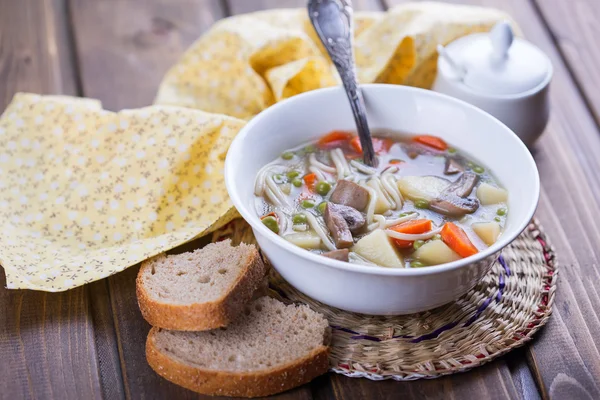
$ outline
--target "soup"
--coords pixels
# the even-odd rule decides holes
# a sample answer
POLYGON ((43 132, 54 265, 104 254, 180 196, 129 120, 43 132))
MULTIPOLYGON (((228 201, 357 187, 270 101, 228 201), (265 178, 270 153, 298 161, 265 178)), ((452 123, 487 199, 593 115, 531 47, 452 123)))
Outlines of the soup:
POLYGON ((292 243, 309 251, 346 262, 395 268, 412 268, 443 264, 473 255, 496 242, 503 229, 507 213, 507 191, 500 187, 488 169, 472 160, 439 138, 431 135, 407 136, 387 131, 377 132, 372 139, 377 158, 377 167, 369 167, 362 162, 362 151, 359 138, 350 132, 334 131, 313 142, 283 152, 280 157, 260 170, 255 183, 255 205, 262 222, 275 233, 292 243))

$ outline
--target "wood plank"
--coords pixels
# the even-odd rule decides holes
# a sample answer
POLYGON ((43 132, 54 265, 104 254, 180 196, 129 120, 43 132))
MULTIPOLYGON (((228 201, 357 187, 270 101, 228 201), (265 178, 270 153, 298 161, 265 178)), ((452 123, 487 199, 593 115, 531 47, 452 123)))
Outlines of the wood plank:
POLYGON ((97 281, 88 285, 91 302, 91 307, 90 311, 93 322, 98 366, 98 370, 103 397, 107 399, 114 399, 125 398, 124 384, 113 313, 111 305, 108 283, 108 279, 97 281))
POLYGON ((17 2, 0 2, 0 82, 0 108, 2 112, 17 91, 27 91, 44 94, 76 94, 76 84, 75 73, 71 60, 71 51, 68 45, 68 34, 66 28, 64 0, 24 0, 17 2))
POLYGON ((600 133, 597 126, 550 35, 532 4, 518 0, 470 0, 471 4, 491 6, 508 11, 521 26, 526 37, 538 46, 550 56, 555 70, 551 93, 552 116, 545 134, 533 150, 542 181, 542 193, 538 216, 547 230, 558 252, 559 260, 563 266, 560 271, 561 277, 555 301, 554 315, 528 350, 528 356, 533 372, 544 395, 552 397, 589 398, 600 398, 598 379, 600 375, 600 340, 595 333, 600 329, 600 298, 596 289, 600 281, 599 264, 600 250, 597 245, 600 241, 600 227, 596 217, 600 211, 600 178, 596 172, 600 167, 600 133))
POLYGON ((83 0, 70 0, 77 53, 80 67, 83 90, 86 96, 101 99, 104 107, 111 110, 139 107, 149 105, 153 102, 159 83, 166 72, 177 60, 188 46, 215 20, 224 16, 220 1, 210 0, 163 0, 141 1, 129 0, 107 1, 83 0), (107 85, 106 77, 111 81, 107 85))
POLYGON ((574 77, 575 81, 595 116, 596 121, 600 124, 600 73, 597 66, 600 65, 600 50, 597 39, 600 35, 600 29, 598 25, 600 18, 600 3, 596 0, 573 0, 569 1, 551 0, 534 0, 537 7, 549 29, 553 38, 574 77))
MULTIPOLYGON (((0 392, 2 398, 102 398, 102 393, 98 373, 93 323, 90 313, 89 287, 81 287, 64 293, 49 293, 19 290, 0 289, 0 357, 0 392)), ((48 94, 77 94, 76 72, 72 64, 67 28, 65 4, 63 0, 23 0, 0 3, 0 82, 0 109, 3 110, 17 91, 27 91, 48 94)), ((0 274, 0 286, 7 286, 3 270, 0 274)))
MULTIPOLYGON (((98 373, 93 326, 89 313, 90 301, 88 292, 85 286, 62 293, 51 293, 0 289, 0 305, 4 311, 0 315, 0 373, 2 377, 0 381, 0 392, 3 398, 14 399, 59 397, 64 398, 79 398, 100 399, 102 395, 98 373)), ((4 272, 0 272, 0 286, 6 286, 4 272)))
MULTIPOLYGON (((147 105, 151 103, 159 83, 167 69, 174 64, 188 46, 215 20, 224 16, 219 2, 211 0, 154 0, 145 2, 130 0, 117 1, 71 0, 71 13, 76 37, 78 56, 82 69, 82 86, 84 96, 99 98, 108 109, 117 109, 147 105)), ((150 328, 140 314, 135 295, 135 278, 139 267, 133 267, 94 286, 94 322, 103 329, 97 328, 96 341, 103 344, 99 353, 99 365, 105 397, 150 398, 199 398, 194 393, 170 383, 154 373, 148 365, 145 356, 145 340, 150 328), (118 339, 118 345, 113 346, 110 341, 111 329, 118 339), (114 388, 117 379, 122 372, 122 389, 114 388), (106 300, 110 301, 109 306, 104 305, 106 300)), ((200 247, 203 241, 183 246, 187 250, 200 247)))

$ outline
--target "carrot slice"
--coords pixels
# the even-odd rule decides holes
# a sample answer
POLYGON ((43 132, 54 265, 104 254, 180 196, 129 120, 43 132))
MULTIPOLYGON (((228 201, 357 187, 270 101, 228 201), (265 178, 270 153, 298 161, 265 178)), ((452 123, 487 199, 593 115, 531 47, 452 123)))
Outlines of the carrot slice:
POLYGON ((404 163, 404 161, 399 159, 391 159, 389 162, 390 165, 396 165, 404 163))
MULTIPOLYGON (((391 227, 389 228, 392 230, 400 233, 411 234, 419 234, 429 232, 432 228, 432 221, 427 219, 418 219, 414 220, 410 220, 391 227)), ((408 248, 412 246, 414 242, 397 239, 393 239, 396 245, 401 248, 408 248)))
POLYGON ((441 237, 444 243, 459 255, 464 258, 478 253, 478 249, 474 246, 463 229, 462 229, 452 222, 446 222, 441 231, 441 237))
POLYGON ((304 176, 303 179, 308 188, 311 192, 314 192, 317 179, 316 174, 312 173, 311 173, 304 176))
POLYGON ((322 148, 334 147, 336 145, 340 145, 344 142, 348 140, 352 137, 351 133, 343 131, 333 131, 319 139, 318 144, 319 147, 322 148))
POLYGON ((358 153, 362 153, 362 147, 360 143, 360 139, 358 136, 351 138, 350 144, 353 150, 357 152, 358 153))
MULTIPOLYGON (((391 139, 373 138, 372 137, 372 141, 375 153, 379 154, 388 152, 393 144, 393 142, 391 139)), ((360 138, 357 136, 352 138, 350 142, 350 147, 358 153, 362 153, 362 147, 360 142, 360 138)))
POLYGON ((413 137, 413 141, 414 141, 437 150, 444 151, 448 149, 448 145, 445 141, 438 137, 430 135, 421 135, 413 137))

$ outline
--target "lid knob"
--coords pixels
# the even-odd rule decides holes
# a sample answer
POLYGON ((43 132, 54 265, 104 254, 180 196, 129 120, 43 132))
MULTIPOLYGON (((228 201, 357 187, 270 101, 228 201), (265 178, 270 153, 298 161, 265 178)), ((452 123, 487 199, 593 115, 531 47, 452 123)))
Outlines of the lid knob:
POLYGON ((509 49, 513 42, 514 36, 512 29, 509 23, 505 21, 499 23, 494 26, 490 33, 490 38, 492 45, 492 57, 498 61, 503 60, 507 57, 509 49))

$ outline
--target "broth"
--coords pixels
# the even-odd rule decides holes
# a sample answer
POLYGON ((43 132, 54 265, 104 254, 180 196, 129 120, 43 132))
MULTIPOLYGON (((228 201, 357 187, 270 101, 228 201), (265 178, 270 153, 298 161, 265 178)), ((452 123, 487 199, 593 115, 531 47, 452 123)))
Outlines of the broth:
POLYGON ((391 267, 420 267, 447 262, 470 255, 487 247, 495 241, 504 227, 506 216, 506 192, 499 185, 489 170, 439 139, 431 136, 409 136, 381 129, 372 135, 378 161, 377 168, 362 165, 359 138, 347 132, 332 132, 318 141, 305 144, 286 151, 276 160, 264 167, 258 174, 255 193, 255 209, 265 224, 281 236, 310 251, 355 263, 381 265, 391 267), (359 222, 366 219, 362 227, 352 229, 351 244, 348 240, 344 219, 350 229, 359 222), (363 196, 368 191, 368 206, 359 210, 347 205, 363 206, 358 202, 363 196), (339 228, 345 239, 341 241, 334 233, 339 228), (344 194, 347 187, 346 197, 340 202, 338 194, 344 194), (423 239, 403 240, 395 237, 409 238, 423 237, 423 239), (348 247, 348 252, 338 250, 348 247))

